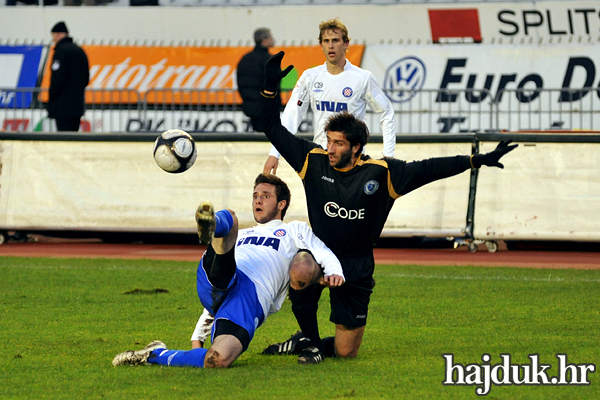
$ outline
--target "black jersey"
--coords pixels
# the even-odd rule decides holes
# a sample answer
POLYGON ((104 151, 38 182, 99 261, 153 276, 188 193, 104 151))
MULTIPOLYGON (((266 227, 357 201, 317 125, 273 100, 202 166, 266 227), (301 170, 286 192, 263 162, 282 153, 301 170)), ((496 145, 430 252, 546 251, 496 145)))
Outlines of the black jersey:
POLYGON ((469 156, 443 157, 408 163, 394 158, 373 159, 363 154, 350 170, 341 170, 330 166, 327 152, 313 142, 294 136, 280 124, 278 104, 273 99, 265 99, 265 109, 266 135, 281 154, 299 175, 304 184, 307 202, 309 220, 316 235, 340 258, 361 258, 372 257, 374 246, 380 235, 392 206, 397 198, 433 181, 455 175, 470 168, 469 156))

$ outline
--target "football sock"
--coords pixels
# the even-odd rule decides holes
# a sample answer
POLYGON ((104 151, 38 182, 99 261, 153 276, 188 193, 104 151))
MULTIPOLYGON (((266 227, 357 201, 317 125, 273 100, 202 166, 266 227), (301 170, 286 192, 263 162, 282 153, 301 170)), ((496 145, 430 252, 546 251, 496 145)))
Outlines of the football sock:
POLYGON ((320 297, 323 287, 315 285, 311 285, 306 288, 301 290, 289 289, 289 297, 292 303, 292 309, 300 328, 306 338, 310 339, 312 345, 316 346, 322 351, 323 351, 322 347, 323 345, 320 338, 317 317, 318 301, 320 297))
POLYGON ((156 364, 168 366, 189 367, 203 368, 206 354, 208 350, 203 348, 199 348, 186 351, 159 349, 152 351, 148 358, 147 362, 151 364, 156 364))
POLYGON ((215 231, 214 237, 220 238, 226 236, 229 232, 233 224, 233 218, 228 210, 223 209, 215 213, 216 226, 215 231))
POLYGON ((335 355, 334 349, 335 339, 334 337, 327 337, 322 340, 323 345, 323 349, 322 351, 325 357, 334 357, 335 355))
POLYGON ((214 287, 221 289, 226 289, 234 276, 236 271, 235 253, 233 248, 225 254, 215 254, 210 270, 207 271, 209 280, 214 287))

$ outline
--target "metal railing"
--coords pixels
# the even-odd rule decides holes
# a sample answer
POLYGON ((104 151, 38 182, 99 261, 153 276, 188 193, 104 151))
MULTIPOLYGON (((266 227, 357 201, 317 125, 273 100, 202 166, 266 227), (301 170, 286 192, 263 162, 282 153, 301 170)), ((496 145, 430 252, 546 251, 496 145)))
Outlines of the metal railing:
MULTIPOLYGON (((495 131, 580 130, 600 130, 600 92, 598 88, 586 87, 577 90, 567 89, 505 89, 493 94, 490 90, 458 89, 385 90, 392 102, 395 110, 396 129, 398 134, 423 134, 495 131)), ((196 89, 153 89, 143 93, 130 89, 115 90, 87 89, 86 94, 86 110, 80 131, 97 133, 150 132, 178 128, 194 132, 250 132, 249 120, 241 111, 241 100, 235 89, 202 90, 196 89)), ((47 91, 39 88, 25 89, 0 88, 0 129, 5 131, 42 132, 55 132, 53 120, 48 120, 45 106, 47 91)), ((374 135, 380 134, 379 114, 368 112, 365 121, 374 135)), ((308 115, 298 131, 312 133, 312 116, 308 115)), ((288 98, 290 93, 284 93, 283 97, 288 98)))

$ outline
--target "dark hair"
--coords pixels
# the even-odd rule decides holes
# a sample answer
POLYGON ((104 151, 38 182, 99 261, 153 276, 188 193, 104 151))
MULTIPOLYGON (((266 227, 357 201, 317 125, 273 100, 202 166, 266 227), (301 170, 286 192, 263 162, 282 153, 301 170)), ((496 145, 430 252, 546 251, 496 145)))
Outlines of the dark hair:
POLYGON ((337 18, 334 19, 332 19, 325 21, 321 22, 319 26, 320 33, 319 34, 319 43, 321 43, 323 34, 327 31, 332 30, 334 31, 339 30, 342 34, 342 39, 345 44, 351 40, 348 36, 348 31, 345 25, 337 18))
POLYGON ((262 40, 270 37, 271 33, 269 29, 267 28, 260 28, 254 31, 254 40, 256 45, 260 45, 262 44, 262 40))
POLYGON ((324 128, 325 132, 340 132, 345 134, 346 138, 350 143, 351 147, 357 144, 361 145, 357 154, 362 153, 362 150, 368 141, 369 137, 369 131, 367 125, 362 121, 346 111, 342 111, 329 117, 324 128))
POLYGON ((256 177, 254 184, 254 188, 260 184, 272 184, 275 188, 275 193, 277 197, 277 202, 284 200, 286 201, 286 205, 281 212, 282 221, 290 204, 291 200, 291 193, 286 183, 281 179, 275 175, 261 173, 256 177))

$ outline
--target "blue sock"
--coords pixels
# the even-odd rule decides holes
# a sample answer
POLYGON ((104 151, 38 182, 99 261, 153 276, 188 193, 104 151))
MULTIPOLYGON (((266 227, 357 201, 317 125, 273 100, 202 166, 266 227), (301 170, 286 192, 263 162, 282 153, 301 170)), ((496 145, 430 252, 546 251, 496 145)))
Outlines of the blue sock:
POLYGON ((224 209, 219 211, 215 213, 216 226, 215 233, 214 237, 220 238, 226 236, 229 232, 233 224, 233 218, 229 211, 224 209))
POLYGON ((147 361, 149 363, 170 366, 203 368, 207 349, 202 348, 198 348, 186 351, 159 349, 152 351, 147 361))

